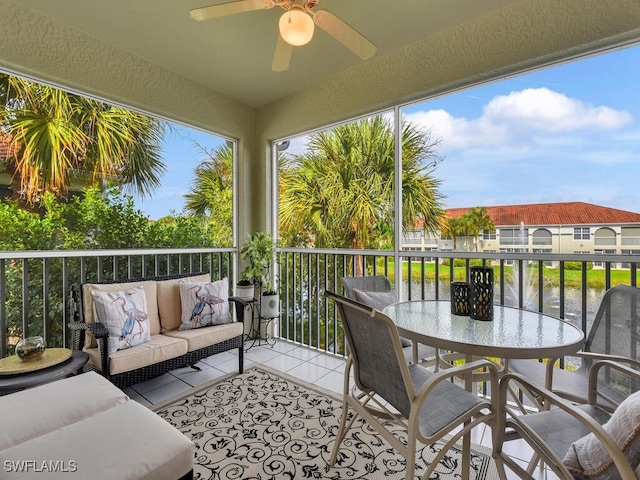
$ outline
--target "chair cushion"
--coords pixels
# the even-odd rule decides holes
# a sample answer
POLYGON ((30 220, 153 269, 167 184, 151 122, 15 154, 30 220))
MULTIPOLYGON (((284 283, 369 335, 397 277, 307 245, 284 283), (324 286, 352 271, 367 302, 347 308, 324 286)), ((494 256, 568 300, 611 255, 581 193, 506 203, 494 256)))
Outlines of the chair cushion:
POLYGON ((232 319, 229 310, 228 295, 229 289, 227 277, 211 283, 199 282, 180 282, 179 287, 182 306, 180 330, 188 330, 205 326, 229 323, 232 319))
MULTIPOLYGON (((608 452, 594 434, 590 433, 573 443, 562 461, 575 478, 601 479, 616 478, 617 470, 608 452)), ((640 464, 640 392, 636 392, 630 396, 619 405, 607 423, 603 427, 624 453, 632 468, 636 469, 640 464)))
POLYGON ((130 290, 108 292, 96 291, 91 292, 98 320, 106 326, 109 332, 108 355, 110 356, 117 351, 150 341, 150 325, 145 292, 142 285, 130 290))
MULTIPOLYGON (((386 291, 368 291, 357 289, 353 289, 354 297, 356 301, 375 309, 381 311, 387 306, 398 302, 397 294, 394 290, 386 291)), ((408 347, 412 345, 412 341, 400 336, 400 340, 402 347, 408 347)))
POLYGON ((178 330, 181 324, 182 307, 181 303, 179 286, 180 282, 211 282, 211 277, 209 273, 205 274, 168 280, 157 281, 157 299, 159 319, 161 326, 160 333, 166 333, 167 331, 178 330))

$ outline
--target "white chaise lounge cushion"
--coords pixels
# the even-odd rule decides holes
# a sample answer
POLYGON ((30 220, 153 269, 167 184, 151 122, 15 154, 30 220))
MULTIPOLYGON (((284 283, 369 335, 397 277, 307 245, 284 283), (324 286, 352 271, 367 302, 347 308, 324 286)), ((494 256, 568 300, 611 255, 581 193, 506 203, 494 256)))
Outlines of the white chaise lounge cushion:
POLYGON ((41 468, 44 462, 60 461, 59 467, 69 470, 45 474, 34 469, 15 476, 21 480, 67 480, 71 478, 101 480, 155 480, 178 479, 193 469, 194 444, 182 433, 147 408, 134 401, 128 401, 115 407, 93 415, 81 421, 58 429, 11 448, 2 451, 3 467, 15 465, 17 461, 28 459, 41 468), (68 468, 75 470, 72 474, 68 468))
POLYGON ((23 391, 0 397, 0 413, 2 417, 0 431, 0 451, 19 444, 72 423, 80 421, 97 413, 125 403, 129 397, 103 377, 94 371, 84 374, 63 379, 23 391))

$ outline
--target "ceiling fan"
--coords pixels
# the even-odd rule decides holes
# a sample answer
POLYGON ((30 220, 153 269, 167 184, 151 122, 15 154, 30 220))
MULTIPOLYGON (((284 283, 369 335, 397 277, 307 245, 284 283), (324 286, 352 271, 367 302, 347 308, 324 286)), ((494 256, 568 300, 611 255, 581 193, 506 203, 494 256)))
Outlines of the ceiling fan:
POLYGON ((196 20, 206 20, 244 12, 271 8, 278 6, 285 10, 279 21, 279 33, 272 65, 272 71, 284 71, 288 69, 293 47, 304 45, 310 41, 314 32, 314 24, 321 28, 361 58, 365 60, 373 56, 376 50, 376 46, 352 27, 335 15, 326 10, 313 10, 320 0, 237 0, 229 2, 203 7, 190 10, 190 16, 196 20))

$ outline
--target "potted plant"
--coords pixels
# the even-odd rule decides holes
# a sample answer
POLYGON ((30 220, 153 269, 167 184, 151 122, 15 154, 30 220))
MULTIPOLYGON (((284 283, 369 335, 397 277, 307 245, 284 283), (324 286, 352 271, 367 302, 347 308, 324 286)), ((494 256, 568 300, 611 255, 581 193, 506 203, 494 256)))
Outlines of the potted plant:
POLYGON ((262 318, 273 318, 279 316, 279 296, 277 291, 274 287, 269 277, 262 285, 263 288, 260 299, 260 314, 262 318))
POLYGON ((249 262, 241 273, 241 281, 245 284, 250 283, 253 287, 257 286, 261 289, 260 302, 260 316, 263 318, 272 318, 279 315, 279 298, 278 293, 274 287, 269 270, 273 258, 274 250, 274 246, 272 236, 264 232, 255 232, 250 234, 248 239, 240 249, 240 257, 249 262))
POLYGON ((255 293, 255 288, 253 283, 251 279, 246 278, 242 278, 242 275, 241 278, 236 284, 236 296, 244 300, 250 300, 254 299, 255 293))
POLYGON ((248 239, 243 245, 240 250, 240 257, 249 262, 240 274, 241 281, 237 284, 245 285, 249 284, 261 286, 264 291, 273 291, 271 281, 268 275, 268 271, 273 257, 273 240, 270 234, 263 232, 255 232, 250 234, 248 239))

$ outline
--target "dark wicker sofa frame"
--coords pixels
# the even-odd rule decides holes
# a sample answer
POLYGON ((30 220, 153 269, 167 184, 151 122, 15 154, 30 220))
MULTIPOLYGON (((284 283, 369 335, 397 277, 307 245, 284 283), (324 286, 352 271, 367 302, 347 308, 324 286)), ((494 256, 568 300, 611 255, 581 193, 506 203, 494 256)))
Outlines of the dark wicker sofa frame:
MULTIPOLYGON (((173 369, 189 366, 195 369, 200 370, 195 365, 200 359, 238 347, 239 365, 239 373, 243 373, 244 361, 244 349, 243 345, 244 333, 228 340, 186 353, 186 354, 133 370, 113 375, 109 374, 108 339, 108 329, 100 322, 86 323, 83 318, 82 291, 83 283, 79 288, 74 287, 72 292, 73 304, 73 320, 69 325, 73 335, 73 349, 80 350, 84 349, 85 330, 89 330, 96 338, 101 357, 102 371, 90 364, 85 365, 85 370, 96 370, 118 387, 123 388, 161 375, 173 369)), ((147 281, 160 281, 184 278, 203 274, 194 272, 190 273, 98 282, 85 282, 95 284, 108 284, 147 281)), ((244 305, 240 302, 235 307, 238 322, 244 325, 244 305)), ((235 303, 234 299, 230 297, 230 303, 235 303)))

